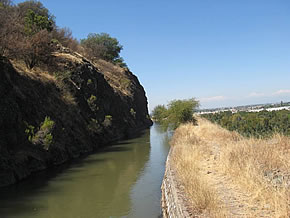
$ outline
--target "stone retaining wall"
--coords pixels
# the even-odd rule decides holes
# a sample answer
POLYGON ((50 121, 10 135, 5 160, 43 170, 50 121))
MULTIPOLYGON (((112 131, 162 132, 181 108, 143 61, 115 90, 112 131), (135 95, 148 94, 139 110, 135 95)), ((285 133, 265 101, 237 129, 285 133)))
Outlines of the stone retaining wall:
POLYGON ((185 200, 180 189, 180 186, 177 181, 176 175, 172 167, 170 162, 172 151, 175 147, 171 147, 170 151, 167 158, 166 165, 165 173, 162 184, 161 188, 162 192, 161 202, 162 210, 162 214, 164 218, 176 218, 191 217, 187 207, 186 206, 185 200))

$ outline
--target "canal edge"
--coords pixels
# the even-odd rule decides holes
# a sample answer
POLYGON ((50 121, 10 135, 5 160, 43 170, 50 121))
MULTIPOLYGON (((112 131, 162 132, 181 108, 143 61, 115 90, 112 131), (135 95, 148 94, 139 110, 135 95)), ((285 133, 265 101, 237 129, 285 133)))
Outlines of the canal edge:
POLYGON ((188 205, 184 196, 184 192, 181 188, 181 186, 176 175, 176 173, 172 167, 171 158, 172 153, 175 147, 171 147, 167 157, 164 176, 161 187, 162 196, 161 197, 161 201, 162 217, 164 218, 191 217, 190 212, 188 205))

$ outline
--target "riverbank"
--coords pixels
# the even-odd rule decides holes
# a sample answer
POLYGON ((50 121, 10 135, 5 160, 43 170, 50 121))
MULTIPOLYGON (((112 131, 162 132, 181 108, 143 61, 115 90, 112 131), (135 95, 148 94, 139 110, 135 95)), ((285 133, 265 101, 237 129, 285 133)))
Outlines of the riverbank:
POLYGON ((290 157, 290 141, 289 137, 278 135, 266 140, 250 138, 245 138, 236 133, 224 129, 203 119, 198 119, 198 126, 188 124, 180 126, 175 132, 171 142, 171 150, 167 160, 166 173, 163 182, 162 190, 163 200, 163 213, 165 218, 170 216, 177 217, 176 213, 180 214, 180 208, 184 207, 183 211, 187 211, 187 215, 181 217, 289 217, 289 189, 290 179, 289 175, 290 157), (172 189, 176 189, 174 192, 178 194, 173 193, 172 189))

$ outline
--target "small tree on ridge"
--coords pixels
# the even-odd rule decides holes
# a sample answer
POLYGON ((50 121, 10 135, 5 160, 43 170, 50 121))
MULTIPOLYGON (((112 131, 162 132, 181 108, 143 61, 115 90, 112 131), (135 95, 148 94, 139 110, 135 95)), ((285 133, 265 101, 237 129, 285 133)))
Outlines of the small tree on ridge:
POLYGON ((102 59, 111 62, 118 62, 120 59, 120 53, 123 48, 123 46, 119 44, 119 41, 115 38, 111 37, 109 34, 105 33, 95 34, 97 33, 90 33, 86 39, 82 39, 81 41, 81 45, 85 48, 88 54, 91 58, 102 59))

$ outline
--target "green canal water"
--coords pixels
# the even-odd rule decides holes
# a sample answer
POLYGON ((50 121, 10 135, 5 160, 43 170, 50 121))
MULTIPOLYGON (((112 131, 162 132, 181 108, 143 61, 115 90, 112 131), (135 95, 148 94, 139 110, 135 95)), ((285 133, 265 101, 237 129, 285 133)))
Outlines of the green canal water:
POLYGON ((72 164, 40 173, 16 185, 6 188, 0 189, 0 218, 88 218, 117 217, 156 218, 160 216, 160 202, 161 192, 160 188, 164 172, 166 159, 169 149, 168 138, 168 134, 161 131, 158 125, 153 125, 150 129, 145 131, 142 135, 137 138, 119 142, 109 147, 104 150, 72 164))

